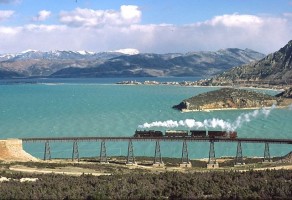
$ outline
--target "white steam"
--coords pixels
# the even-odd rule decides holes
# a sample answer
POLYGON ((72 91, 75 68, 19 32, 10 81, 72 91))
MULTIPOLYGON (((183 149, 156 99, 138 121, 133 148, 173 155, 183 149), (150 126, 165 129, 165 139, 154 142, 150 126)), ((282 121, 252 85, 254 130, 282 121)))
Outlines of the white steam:
MULTIPOLYGON (((272 107, 268 108, 264 108, 247 113, 243 113, 238 116, 233 122, 223 120, 218 118, 206 119, 203 121, 197 121, 194 119, 189 119, 177 121, 170 120, 164 121, 157 121, 149 123, 145 123, 142 125, 140 125, 137 127, 142 128, 162 127, 171 128, 184 127, 197 129, 202 128, 206 129, 211 128, 219 128, 223 130, 233 131, 240 127, 245 123, 247 123, 259 117, 264 116, 265 118, 269 116, 270 112, 277 106, 273 105, 272 107)), ((292 110, 292 106, 291 104, 291 108, 292 110)))

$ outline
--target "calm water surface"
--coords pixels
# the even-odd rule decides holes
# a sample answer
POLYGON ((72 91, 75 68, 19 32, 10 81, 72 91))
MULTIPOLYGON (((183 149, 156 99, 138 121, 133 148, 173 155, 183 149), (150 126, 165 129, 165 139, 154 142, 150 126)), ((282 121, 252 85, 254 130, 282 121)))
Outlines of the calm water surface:
MULTIPOLYGON (((26 84, 9 81, 0 81, 0 139, 30 137, 87 136, 132 136, 139 125, 149 122, 157 121, 194 119, 200 121, 216 118, 233 123, 237 117, 243 113, 249 114, 254 110, 200 112, 182 113, 172 109, 171 107, 186 98, 205 92, 217 89, 209 87, 152 86, 142 85, 138 86, 116 85, 112 83, 128 79, 36 79, 29 82, 38 84, 26 84)), ((239 137, 292 138, 292 109, 273 109, 267 117, 261 115, 243 124, 237 130, 239 137)), ((208 157, 209 144, 204 142, 193 142, 188 144, 190 158, 197 158, 208 157)), ((180 157, 182 145, 180 142, 161 142, 161 149, 163 156, 180 157)), ((72 143, 51 143, 52 157, 71 157, 72 143)), ((79 143, 80 156, 99 156, 100 143, 79 143)), ((154 142, 134 142, 135 155, 152 156, 154 152, 154 142)), ((216 156, 234 156, 236 151, 236 144, 230 143, 215 143, 216 156)), ((127 143, 123 142, 114 143, 108 141, 107 146, 108 155, 127 155, 127 143)), ((264 144, 242 144, 244 156, 263 156, 264 144)), ((42 158, 45 144, 34 144, 30 143, 24 145, 25 150, 35 156, 42 158)), ((271 145, 270 149, 272 156, 286 154, 292 150, 291 145, 271 145)), ((151 80, 170 81, 194 80, 194 78, 171 78, 157 79, 143 78, 136 81, 151 80)), ((273 95, 279 92, 271 90, 262 91, 273 95)), ((155 128, 161 130, 165 130, 168 128, 155 128)), ((186 129, 184 126, 179 129, 186 129)))

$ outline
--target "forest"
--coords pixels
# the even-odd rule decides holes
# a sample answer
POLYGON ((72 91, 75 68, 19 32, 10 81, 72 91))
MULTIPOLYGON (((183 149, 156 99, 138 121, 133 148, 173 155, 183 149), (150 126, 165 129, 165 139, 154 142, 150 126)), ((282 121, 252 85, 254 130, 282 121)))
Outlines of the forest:
POLYGON ((136 172, 124 174, 123 173, 106 176, 94 176, 90 175, 72 176, 52 174, 32 174, 1 172, 0 177, 5 177, 11 180, 0 182, 0 199, 284 199, 291 198, 292 194, 292 170, 271 170, 255 171, 251 170, 246 172, 232 171, 224 171, 192 172, 186 173, 178 172, 146 173, 136 172), (36 182, 20 182, 19 180, 24 177, 37 178, 36 182))

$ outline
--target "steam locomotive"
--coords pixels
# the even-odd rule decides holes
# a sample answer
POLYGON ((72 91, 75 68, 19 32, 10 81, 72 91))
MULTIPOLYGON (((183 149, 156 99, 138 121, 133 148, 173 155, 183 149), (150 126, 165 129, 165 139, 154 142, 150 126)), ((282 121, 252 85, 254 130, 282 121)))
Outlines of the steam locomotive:
POLYGON ((233 131, 216 131, 196 130, 189 130, 191 131, 185 130, 166 130, 164 134, 162 131, 148 130, 136 130, 134 136, 135 137, 141 137, 145 138, 150 137, 186 137, 205 138, 230 138, 232 139, 237 138, 237 132, 233 131))

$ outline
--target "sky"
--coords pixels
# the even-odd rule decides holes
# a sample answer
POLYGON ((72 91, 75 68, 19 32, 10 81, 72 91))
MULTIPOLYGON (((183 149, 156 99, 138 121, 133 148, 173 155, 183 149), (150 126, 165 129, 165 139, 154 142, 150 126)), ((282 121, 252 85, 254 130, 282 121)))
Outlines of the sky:
POLYGON ((143 53, 185 53, 195 51, 214 51, 227 48, 248 48, 266 54, 276 51, 292 40, 292 0, 134 0, 53 0, 0 0, 0 54, 21 52, 29 49, 42 51, 63 50, 100 52, 131 48, 136 49, 143 53))

